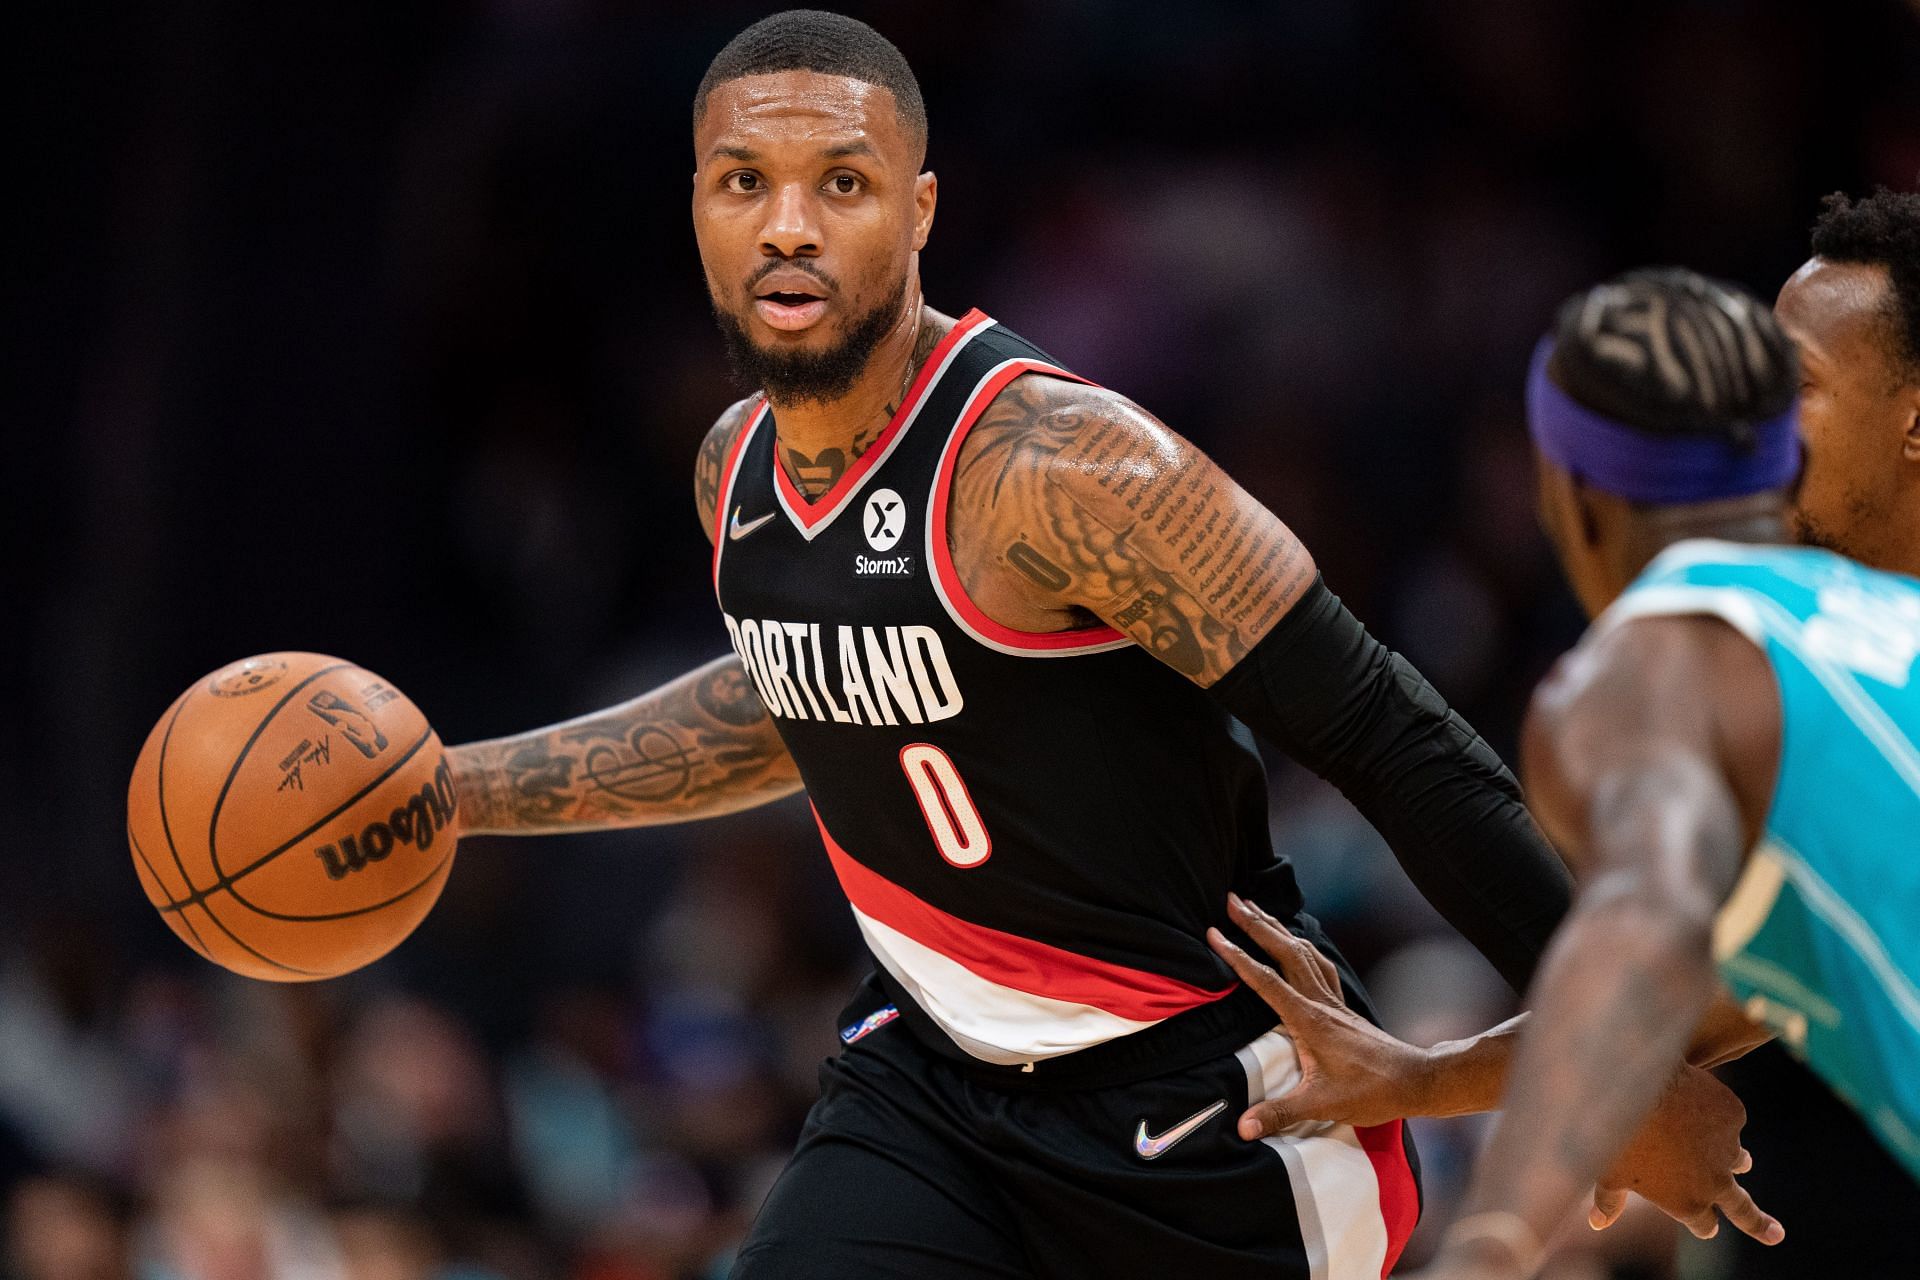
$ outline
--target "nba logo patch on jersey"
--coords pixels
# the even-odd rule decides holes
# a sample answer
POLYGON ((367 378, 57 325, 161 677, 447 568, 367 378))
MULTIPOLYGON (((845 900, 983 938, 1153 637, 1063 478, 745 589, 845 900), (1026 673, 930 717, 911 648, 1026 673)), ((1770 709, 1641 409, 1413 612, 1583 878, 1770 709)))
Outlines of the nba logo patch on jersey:
POLYGON ((870 1014, 864 1019, 841 1030, 840 1034, 843 1044, 851 1045, 900 1017, 897 1006, 889 1004, 870 1014))

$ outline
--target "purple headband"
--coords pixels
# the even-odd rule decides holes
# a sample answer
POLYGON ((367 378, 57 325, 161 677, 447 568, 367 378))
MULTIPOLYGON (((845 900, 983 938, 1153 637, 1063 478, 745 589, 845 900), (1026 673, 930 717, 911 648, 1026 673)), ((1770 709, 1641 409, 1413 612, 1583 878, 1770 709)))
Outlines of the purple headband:
POLYGON ((1753 423, 1754 445, 1744 450, 1721 437, 1673 436, 1642 432, 1581 405, 1551 380, 1546 370, 1554 345, 1551 336, 1540 339, 1532 357, 1527 388, 1527 412, 1531 435, 1542 456, 1595 488, 1634 502, 1676 504, 1739 496, 1787 486, 1798 472, 1801 454, 1797 423, 1797 400, 1778 416, 1753 423))

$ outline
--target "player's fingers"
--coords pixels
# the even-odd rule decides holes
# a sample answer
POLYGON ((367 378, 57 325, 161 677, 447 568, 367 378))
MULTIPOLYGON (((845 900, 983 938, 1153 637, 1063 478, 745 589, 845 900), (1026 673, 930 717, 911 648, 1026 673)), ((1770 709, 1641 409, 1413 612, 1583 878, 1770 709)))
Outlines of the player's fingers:
POLYGON ((1743 1147, 1738 1150, 1736 1160, 1731 1171, 1735 1174, 1743 1174, 1749 1172, 1753 1166, 1753 1159, 1751 1153, 1743 1147))
POLYGON ((1680 1220, 1695 1237, 1703 1240, 1715 1238, 1719 1231, 1719 1218, 1713 1207, 1710 1206, 1703 1211, 1680 1220))
POLYGON ((1597 1187, 1588 1219, 1590 1227, 1596 1231, 1605 1230, 1617 1220, 1626 1206, 1628 1194, 1625 1188, 1597 1187))
POLYGON ((1258 994, 1285 1019, 1300 1014, 1304 1005, 1303 998, 1269 966, 1259 962, 1211 926, 1207 933, 1209 944, 1234 971, 1238 977, 1258 994))
POLYGON ((1238 1122, 1238 1132, 1242 1138, 1251 1141, 1265 1137, 1278 1136, 1305 1120, 1314 1119, 1312 1097, 1305 1089, 1297 1089, 1280 1098, 1267 1100, 1249 1107, 1238 1122))
POLYGON ((1737 1184, 1731 1184, 1729 1190, 1717 1203, 1718 1208, 1735 1227, 1764 1245, 1776 1245, 1784 1239, 1784 1229, 1778 1221, 1758 1207, 1747 1192, 1737 1184))
POLYGON ((1237 923, 1277 962, 1290 985, 1304 994, 1323 1003, 1334 1002, 1338 987, 1329 988, 1317 964, 1318 952, 1256 907, 1235 895, 1229 895, 1230 913, 1235 915, 1237 923))
POLYGON ((1331 959, 1316 946, 1302 937, 1301 941, 1308 946, 1319 967, 1324 982, 1330 992, 1343 995, 1343 992, 1338 971, 1331 959))

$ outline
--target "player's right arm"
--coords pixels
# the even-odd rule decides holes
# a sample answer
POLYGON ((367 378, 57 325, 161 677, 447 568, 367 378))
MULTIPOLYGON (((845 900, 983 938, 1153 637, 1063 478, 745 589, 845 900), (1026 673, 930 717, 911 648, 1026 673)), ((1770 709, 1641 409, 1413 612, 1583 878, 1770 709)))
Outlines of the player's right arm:
MULTIPOLYGON (((1536 695, 1523 740, 1523 758, 1536 813, 1582 874, 1580 891, 1528 994, 1532 1015, 1515 1051, 1502 1115, 1485 1150, 1462 1213, 1498 1239, 1459 1240, 1452 1258, 1528 1263, 1536 1250, 1617 1156, 1668 1085, 1696 1023, 1716 988, 1709 934, 1755 836, 1779 748, 1779 714, 1765 660, 1751 644, 1716 619, 1677 617, 1629 621, 1582 645, 1536 695)), ((1728 1176, 1721 1196, 1688 1222, 1697 1235, 1712 1235, 1716 1207, 1748 1233, 1773 1244, 1781 1231, 1728 1176)))
MULTIPOLYGON (((509 737, 461 745, 450 749, 464 830, 474 833, 535 834, 664 824, 725 815, 785 797, 802 789, 798 771, 737 657, 728 655, 627 702, 565 722, 509 737)), ((695 471, 695 504, 710 539, 715 536, 718 493, 727 454, 746 421, 749 402, 741 401, 720 417, 702 443, 695 471)))

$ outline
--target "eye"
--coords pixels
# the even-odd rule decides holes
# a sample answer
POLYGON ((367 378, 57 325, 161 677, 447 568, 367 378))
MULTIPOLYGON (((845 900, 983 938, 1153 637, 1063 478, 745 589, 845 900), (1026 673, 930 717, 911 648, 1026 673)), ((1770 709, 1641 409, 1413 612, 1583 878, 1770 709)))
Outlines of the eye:
POLYGON ((747 170, 737 170, 726 175, 722 181, 723 189, 738 194, 747 194, 762 189, 762 182, 758 174, 747 170))
POLYGON ((827 188, 834 193, 846 195, 857 193, 862 185, 861 181, 856 175, 845 173, 840 173, 829 178, 826 184, 827 188))

